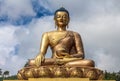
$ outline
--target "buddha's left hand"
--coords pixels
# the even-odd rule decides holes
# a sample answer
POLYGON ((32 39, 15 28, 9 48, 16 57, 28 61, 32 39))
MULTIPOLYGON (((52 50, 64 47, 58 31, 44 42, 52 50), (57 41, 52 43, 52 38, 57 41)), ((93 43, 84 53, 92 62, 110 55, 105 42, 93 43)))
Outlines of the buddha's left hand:
POLYGON ((72 56, 67 53, 61 53, 61 56, 64 58, 71 58, 72 56))

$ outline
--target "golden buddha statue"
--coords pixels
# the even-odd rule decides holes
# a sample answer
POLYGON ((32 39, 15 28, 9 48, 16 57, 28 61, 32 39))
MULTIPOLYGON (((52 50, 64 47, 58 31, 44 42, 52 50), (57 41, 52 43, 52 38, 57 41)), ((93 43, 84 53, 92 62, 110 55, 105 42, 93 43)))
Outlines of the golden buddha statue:
MULTIPOLYGON (((57 70, 53 76, 56 77, 54 76, 68 75, 66 74, 68 70, 68 74, 70 74, 66 77, 76 76, 81 77, 87 77, 93 79, 98 79, 102 75, 102 71, 99 70, 94 68, 95 64, 93 60, 84 59, 85 56, 84 53, 83 45, 81 37, 79 33, 73 31, 67 30, 67 29, 70 19, 69 13, 65 8, 61 7, 61 8, 55 11, 54 18, 55 22, 55 26, 57 26, 57 30, 44 33, 42 36, 42 38, 40 46, 40 51, 38 55, 37 55, 35 59, 31 59, 28 64, 28 67, 25 68, 19 71, 18 74, 19 79, 27 79, 22 77, 26 77, 28 78, 35 77, 40 77, 38 76, 36 75, 40 75, 41 76, 42 71, 41 73, 36 73, 44 70, 44 76, 47 75, 46 76, 50 73, 45 73, 45 72, 49 72, 54 70, 56 69, 54 69, 48 68, 51 70, 49 71, 46 68, 54 66, 58 66, 56 70, 57 70), (45 55, 48 48, 48 46, 50 46, 52 51, 52 57, 50 58, 45 58, 45 55), (94 76, 92 75, 96 75, 98 76, 97 78, 94 76), (28 68, 31 70, 26 70, 26 68, 28 68), (44 66, 45 66, 45 68, 41 68, 44 66), (57 71, 58 73, 58 74, 56 73, 57 71), (70 67, 72 68, 67 68, 70 67), (66 68, 68 69, 63 69, 66 68), (62 72, 63 70, 63 74, 62 72), (83 67, 85 68, 82 68, 83 67)), ((52 73, 54 73, 53 71, 52 73)))
POLYGON ((94 67, 94 61, 90 60, 88 60, 84 59, 84 51, 81 37, 78 32, 77 34, 76 32, 67 30, 68 25, 70 20, 69 13, 66 9, 62 7, 63 8, 58 9, 55 13, 54 15, 55 25, 57 26, 57 30, 44 33, 42 37, 42 40, 40 48, 40 52, 35 59, 30 61, 29 65, 37 65, 38 67, 44 65, 51 65, 56 64, 58 64, 56 63, 61 64, 65 66, 85 66, 94 67), (52 58, 46 58, 44 57, 46 53, 48 46, 50 46, 52 51, 52 58))

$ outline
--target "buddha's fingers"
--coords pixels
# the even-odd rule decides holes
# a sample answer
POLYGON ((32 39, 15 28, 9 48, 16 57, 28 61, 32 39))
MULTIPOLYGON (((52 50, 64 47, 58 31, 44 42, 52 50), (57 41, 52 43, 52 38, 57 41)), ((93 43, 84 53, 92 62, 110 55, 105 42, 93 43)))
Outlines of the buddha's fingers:
POLYGON ((41 64, 41 56, 39 56, 35 59, 35 63, 38 68, 41 64))
POLYGON ((41 56, 41 63, 45 61, 45 57, 43 56, 41 56))
POLYGON ((70 58, 71 56, 67 53, 61 53, 61 57, 62 55, 64 59, 64 56, 66 58, 70 58))

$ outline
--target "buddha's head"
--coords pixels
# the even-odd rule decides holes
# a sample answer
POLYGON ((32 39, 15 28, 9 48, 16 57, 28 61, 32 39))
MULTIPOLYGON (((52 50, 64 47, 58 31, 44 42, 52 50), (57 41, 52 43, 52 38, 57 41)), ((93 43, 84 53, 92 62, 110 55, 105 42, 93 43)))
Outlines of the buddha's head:
POLYGON ((69 20, 70 20, 69 13, 65 8, 62 7, 56 10, 54 16, 55 24, 59 27, 64 27, 68 26, 69 20))

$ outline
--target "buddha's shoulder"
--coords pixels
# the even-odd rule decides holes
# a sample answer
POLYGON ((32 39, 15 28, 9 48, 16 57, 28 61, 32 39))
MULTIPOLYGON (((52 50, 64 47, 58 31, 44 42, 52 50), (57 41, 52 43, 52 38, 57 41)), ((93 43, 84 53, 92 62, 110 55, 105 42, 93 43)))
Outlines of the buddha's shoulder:
POLYGON ((48 35, 52 35, 57 33, 57 31, 50 31, 46 32, 48 35))
POLYGON ((68 31, 74 34, 75 35, 81 35, 77 32, 73 31, 68 31))
POLYGON ((56 31, 47 31, 49 32, 44 32, 43 35, 52 35, 58 32, 56 31))

